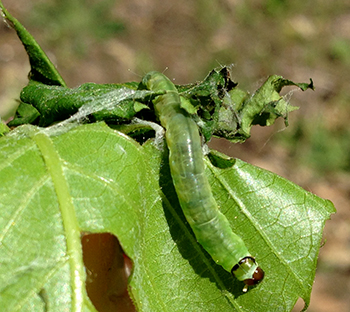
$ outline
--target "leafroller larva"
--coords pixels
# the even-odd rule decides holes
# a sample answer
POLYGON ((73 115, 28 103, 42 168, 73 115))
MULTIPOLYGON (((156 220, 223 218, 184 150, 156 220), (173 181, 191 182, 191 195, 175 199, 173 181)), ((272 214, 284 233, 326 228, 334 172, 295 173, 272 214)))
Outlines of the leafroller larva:
POLYGON ((153 101, 154 107, 161 124, 166 130, 165 136, 169 152, 169 161, 172 178, 179 201, 185 216, 191 227, 198 241, 211 256, 217 264, 221 265, 226 270, 236 276, 238 280, 242 281, 247 285, 253 285, 258 283, 264 278, 264 273, 250 254, 242 239, 233 232, 227 219, 220 211, 214 198, 207 178, 205 174, 205 167, 201 145, 201 141, 197 125, 189 115, 180 105, 180 96, 174 84, 163 74, 156 72, 150 72, 143 77, 142 84, 148 89, 154 91, 165 91, 165 94, 157 96, 153 101))

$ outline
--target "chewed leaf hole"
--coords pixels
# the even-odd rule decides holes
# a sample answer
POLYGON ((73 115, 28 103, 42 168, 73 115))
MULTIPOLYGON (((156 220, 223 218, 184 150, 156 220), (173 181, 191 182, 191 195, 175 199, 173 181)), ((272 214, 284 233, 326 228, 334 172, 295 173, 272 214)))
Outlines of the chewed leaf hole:
POLYGON ((120 311, 127 312, 134 312, 135 308, 128 293, 127 286, 128 278, 131 274, 132 264, 131 260, 125 255, 116 236, 109 233, 82 233, 82 237, 83 259, 86 270, 86 288, 88 296, 98 312, 120 311))

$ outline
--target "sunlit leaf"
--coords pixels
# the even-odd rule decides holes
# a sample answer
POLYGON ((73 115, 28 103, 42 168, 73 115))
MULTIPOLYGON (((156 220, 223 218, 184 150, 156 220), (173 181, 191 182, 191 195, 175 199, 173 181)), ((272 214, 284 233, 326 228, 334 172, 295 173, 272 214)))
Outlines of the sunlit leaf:
POLYGON ((18 129, 16 134, 0 139, 0 177, 1 183, 0 206, 1 215, 0 222, 0 305, 10 311, 27 311, 29 307, 35 307, 30 311, 44 311, 48 306, 55 311, 93 311, 81 283, 86 279, 81 260, 81 248, 77 239, 81 232, 110 232, 118 238, 124 250, 134 263, 134 269, 129 290, 139 311, 183 311, 184 307, 191 311, 264 311, 283 307, 283 311, 289 311, 299 296, 308 302, 312 285, 324 222, 333 211, 333 206, 274 174, 237 160, 231 168, 231 160, 224 170, 207 163, 207 174, 210 180, 215 198, 236 232, 240 234, 265 271, 266 277, 263 283, 243 294, 243 285, 215 263, 196 241, 184 218, 171 182, 166 156, 149 142, 142 147, 127 137, 100 124, 77 127, 59 136, 49 136, 49 131, 26 126, 18 129), (75 302, 79 306, 74 309, 71 305, 75 302))

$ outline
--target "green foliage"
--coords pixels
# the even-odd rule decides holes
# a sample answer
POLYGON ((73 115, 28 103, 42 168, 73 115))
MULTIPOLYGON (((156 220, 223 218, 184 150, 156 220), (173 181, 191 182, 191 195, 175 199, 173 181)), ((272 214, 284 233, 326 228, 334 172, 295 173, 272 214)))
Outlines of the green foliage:
POLYGON ((144 90, 135 90, 134 84, 109 84, 99 85, 92 83, 87 83, 73 89, 60 86, 51 86, 32 81, 21 91, 21 101, 32 107, 32 110, 27 109, 29 116, 25 117, 26 111, 21 110, 17 111, 16 118, 8 124, 11 126, 27 123, 30 116, 31 124, 37 124, 40 126, 48 126, 55 122, 63 120, 78 112, 85 104, 85 109, 89 109, 94 121, 99 120, 120 120, 129 120, 140 110, 148 107, 136 101, 140 100, 146 101, 153 95, 160 94, 155 92, 151 92, 144 90))
POLYGON ((89 306, 82 283, 86 274, 81 270, 80 247, 73 244, 81 232, 110 232, 117 236, 125 252, 135 262, 130 291, 140 311, 182 311, 185 306, 194 311, 230 310, 235 311, 282 311, 290 311, 300 295, 308 303, 313 281, 324 222, 333 211, 332 204, 271 173, 238 160, 220 159, 222 170, 207 161, 207 173, 215 198, 236 232, 241 235, 266 272, 266 280, 243 296, 242 285, 213 261, 197 243, 185 221, 174 191, 164 155, 150 142, 142 146, 103 124, 92 124, 79 126, 58 136, 50 136, 50 127, 46 130, 23 125, 0 141, 0 178, 2 182, 0 202, 1 218, 1 232, 0 305, 10 311, 23 311, 30 306, 36 307, 34 311, 44 311, 45 304, 55 311, 74 310, 71 304, 83 297, 82 307, 89 306), (80 285, 73 277, 72 271, 79 272, 80 285), (48 299, 44 302, 39 295, 44 290, 48 299), (72 262, 71 254, 78 254, 72 262), (72 287, 60 287, 63 283, 72 287))
POLYGON ((0 10, 4 18, 6 23, 10 26, 16 31, 18 36, 25 48, 30 60, 31 70, 29 76, 31 80, 35 81, 39 81, 45 84, 54 85, 65 86, 65 82, 45 53, 38 44, 32 36, 18 21, 18 20, 11 16, 9 12, 6 10, 1 1, 0 2, 0 10))
MULTIPOLYGON (((149 120, 156 122, 151 103, 152 97, 158 94, 143 90, 141 84, 133 83, 110 85, 86 84, 74 89, 67 88, 62 78, 33 38, 4 8, 0 0, 0 6, 9 24, 15 28, 29 55, 31 66, 30 82, 21 95, 22 103, 12 126, 19 126, 0 138, 0 212, 0 305, 4 311, 95 311, 84 288, 85 274, 81 256, 80 233, 86 231, 94 233, 109 232, 117 236, 126 254, 132 259, 134 264, 129 291, 139 311, 279 311, 290 311, 300 296, 308 306, 325 221, 334 210, 333 205, 274 174, 238 160, 233 160, 213 152, 206 162, 206 172, 215 198, 233 228, 243 239, 266 273, 264 282, 244 294, 240 283, 215 263, 197 243, 183 216, 171 181, 166 152, 156 148, 152 139, 141 145, 131 138, 110 128, 133 126, 132 121, 135 116, 144 119, 140 126, 149 129, 149 120)), ((227 137, 234 141, 243 141, 249 137, 253 124, 271 125, 279 116, 284 118, 294 109, 279 96, 280 87, 294 83, 274 75, 252 96, 236 88, 225 68, 219 71, 213 70, 201 83, 185 86, 177 86, 185 101, 184 108, 191 112, 207 140, 213 135, 227 137)), ((296 84, 302 89, 311 88, 310 84, 296 84)), ((0 133, 9 131, 6 127, 0 133)))

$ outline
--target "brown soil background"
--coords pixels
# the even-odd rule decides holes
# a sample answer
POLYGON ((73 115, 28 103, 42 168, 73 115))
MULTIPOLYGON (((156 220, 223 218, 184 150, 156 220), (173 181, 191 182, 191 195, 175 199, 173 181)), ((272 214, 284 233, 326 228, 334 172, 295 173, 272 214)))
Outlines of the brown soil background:
MULTIPOLYGON (((232 76, 242 89, 254 91, 268 75, 277 74, 297 82, 308 82, 311 76, 317 90, 304 92, 294 91, 290 103, 301 107, 290 115, 290 126, 285 128, 282 122, 268 128, 255 127, 251 138, 244 144, 236 146, 220 140, 212 141, 211 146, 256 165, 265 168, 289 179, 321 197, 331 199, 338 211, 327 223, 324 234, 326 243, 321 249, 309 312, 350 311, 350 206, 350 133, 349 129, 350 105, 350 3, 344 0, 285 1, 281 0, 212 0, 178 1, 144 0, 2 0, 7 9, 24 24, 55 63, 69 86, 73 87, 85 82, 108 83, 140 80, 143 74, 151 70, 166 71, 166 75, 179 84, 189 83, 202 79, 212 68, 227 65, 231 66, 232 76), (116 28, 116 22, 123 24, 123 29, 118 32, 110 32, 109 23, 116 28), (106 10, 97 10, 96 4, 100 8, 104 6, 106 10)), ((29 66, 25 52, 15 33, 4 24, 0 24, 0 115, 5 121, 13 115, 20 90, 26 85, 29 66)), ((303 305, 301 301, 294 310, 299 311, 303 305)))

